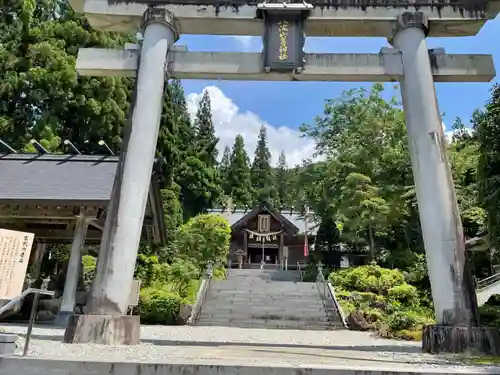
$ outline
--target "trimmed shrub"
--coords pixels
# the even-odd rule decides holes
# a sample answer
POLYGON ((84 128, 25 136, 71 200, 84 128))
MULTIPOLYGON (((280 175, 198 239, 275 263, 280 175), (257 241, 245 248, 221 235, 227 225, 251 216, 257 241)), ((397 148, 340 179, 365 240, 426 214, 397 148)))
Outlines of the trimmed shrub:
POLYGON ((425 306, 429 304, 422 304, 420 293, 415 287, 406 283, 403 274, 397 270, 385 269, 374 264, 355 268, 346 269, 334 272, 329 275, 329 280, 335 287, 337 298, 343 309, 348 315, 355 314, 356 318, 350 320, 358 323, 359 327, 350 327, 354 330, 369 327, 383 337, 392 337, 412 340, 421 338, 421 332, 424 324, 433 323, 432 311, 425 306))
POLYGON ((178 294, 170 291, 149 287, 141 290, 139 304, 138 308, 141 319, 141 323, 152 324, 173 325, 177 323, 181 305, 182 299, 178 294))
POLYGON ((97 262, 96 258, 90 255, 86 255, 82 257, 83 270, 83 274, 84 284, 86 290, 90 290, 93 280, 95 276, 96 268, 96 264, 97 262))

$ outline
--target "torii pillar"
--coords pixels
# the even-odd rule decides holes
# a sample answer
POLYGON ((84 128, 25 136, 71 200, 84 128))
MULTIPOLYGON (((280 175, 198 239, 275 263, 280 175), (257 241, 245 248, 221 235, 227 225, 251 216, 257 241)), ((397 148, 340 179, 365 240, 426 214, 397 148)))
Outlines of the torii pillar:
POLYGON ((139 316, 126 316, 130 291, 142 229, 153 165, 162 109, 165 80, 165 68, 168 50, 179 37, 177 22, 172 13, 165 9, 149 7, 143 15, 143 37, 133 101, 131 105, 131 120, 126 128, 119 163, 115 177, 111 201, 109 205, 98 258, 96 274, 85 315, 71 315, 65 334, 64 341, 77 343, 90 342, 105 344, 138 344, 140 340, 140 323, 139 316))
POLYGON ((496 339, 488 333, 488 329, 479 326, 476 296, 470 271, 467 262, 464 237, 460 215, 454 188, 451 170, 446 153, 446 145, 437 100, 432 72, 432 64, 426 44, 428 25, 425 16, 419 12, 412 13, 408 12, 401 15, 398 19, 396 31, 392 42, 401 54, 403 66, 403 77, 401 81, 401 91, 404 109, 418 205, 437 324, 425 327, 423 338, 423 349, 429 353, 444 352, 464 352, 471 350, 485 353, 495 346, 496 339))

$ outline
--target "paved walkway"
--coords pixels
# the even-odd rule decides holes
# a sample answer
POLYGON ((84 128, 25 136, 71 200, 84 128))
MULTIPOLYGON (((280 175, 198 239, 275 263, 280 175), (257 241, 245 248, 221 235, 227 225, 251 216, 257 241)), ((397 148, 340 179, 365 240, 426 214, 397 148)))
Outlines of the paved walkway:
MULTIPOLYGON (((423 355, 420 350, 420 343, 380 339, 368 333, 348 331, 307 331, 233 328, 227 327, 153 326, 142 326, 141 331, 142 344, 135 346, 120 346, 114 347, 91 344, 62 344, 63 329, 49 327, 34 327, 29 356, 33 358, 98 361, 186 364, 264 366, 321 367, 358 366, 390 371, 397 369, 408 370, 440 369, 455 372, 466 371, 465 367, 450 357, 423 355)), ((0 324, 0 330, 23 335, 26 330, 26 326, 0 324)), ((24 335, 20 342, 20 351, 24 343, 24 335)))

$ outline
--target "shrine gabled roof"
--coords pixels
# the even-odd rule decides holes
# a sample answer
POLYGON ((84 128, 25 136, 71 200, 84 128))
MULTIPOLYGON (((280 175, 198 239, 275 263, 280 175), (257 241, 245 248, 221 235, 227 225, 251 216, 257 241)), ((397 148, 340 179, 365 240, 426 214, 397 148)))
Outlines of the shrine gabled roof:
MULTIPOLYGON (((230 217, 224 209, 220 208, 209 210, 209 213, 222 215, 223 214, 229 218, 229 222, 233 229, 235 228, 237 223, 241 223, 250 219, 260 211, 253 212, 260 207, 248 210, 242 209, 236 209, 231 213, 230 217)), ((304 234, 306 230, 306 223, 304 217, 298 212, 294 212, 290 210, 284 210, 280 211, 272 211, 279 216, 278 220, 285 220, 285 222, 289 222, 293 227, 297 228, 297 234, 304 234)), ((311 217, 308 221, 307 225, 308 233, 311 235, 316 235, 317 229, 319 223, 312 219, 311 218, 315 216, 310 212, 311 217)))
POLYGON ((63 204, 75 203, 84 204, 101 204, 106 207, 110 199, 115 174, 119 158, 115 156, 108 156, 37 154, 0 154, 0 202, 49 203, 59 202, 63 204))

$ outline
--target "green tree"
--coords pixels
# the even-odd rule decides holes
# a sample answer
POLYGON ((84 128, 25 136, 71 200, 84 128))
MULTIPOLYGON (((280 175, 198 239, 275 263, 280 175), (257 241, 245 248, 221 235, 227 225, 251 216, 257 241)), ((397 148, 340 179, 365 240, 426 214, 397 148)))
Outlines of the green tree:
POLYGON ((221 216, 208 214, 202 214, 194 217, 178 229, 174 243, 174 247, 176 252, 177 257, 190 260, 201 269, 205 269, 208 262, 213 262, 214 266, 225 263, 229 250, 229 244, 231 235, 231 231, 228 221, 221 216))
POLYGON ((82 16, 76 16, 64 1, 50 0, 39 1, 27 0, 14 0, 2 5, 0 13, 0 132, 4 140, 17 149, 23 149, 30 139, 36 139, 51 151, 63 151, 62 139, 70 139, 81 151, 92 152, 99 149, 98 141, 103 139, 114 148, 118 148, 129 105, 131 80, 118 77, 78 77, 75 68, 76 55, 80 47, 94 47, 115 48, 130 40, 128 36, 92 30, 82 16))
POLYGON ((280 207, 289 206, 291 205, 290 195, 291 191, 290 186, 290 175, 284 151, 282 151, 279 157, 278 162, 275 173, 275 177, 278 197, 278 200, 280 207))
POLYGON ((478 165, 479 191, 479 201, 486 212, 488 237, 490 242, 495 249, 500 249, 500 139, 498 135, 500 134, 500 85, 497 84, 492 87, 490 98, 483 112, 476 112, 474 116, 474 126, 477 131, 477 136, 479 143, 479 161, 478 165))
POLYGON ((210 168, 216 166, 218 153, 216 147, 219 140, 215 135, 215 130, 212 118, 210 97, 208 91, 205 90, 202 98, 200 101, 195 121, 196 143, 200 160, 206 164, 210 168))
POLYGON ((277 192, 276 192, 274 176, 271 166, 271 154, 268 147, 267 140, 267 131, 265 126, 263 125, 260 129, 253 163, 251 169, 251 181, 254 192, 254 204, 266 201, 271 204, 276 204, 277 192))
POLYGON ((457 117, 454 122, 452 126, 453 133, 452 137, 452 141, 455 142, 465 141, 469 140, 473 137, 472 136, 470 132, 466 127, 462 120, 458 117, 457 117))
POLYGON ((242 136, 238 134, 235 139, 230 160, 230 164, 228 169, 227 178, 225 185, 226 194, 232 197, 235 207, 244 208, 251 206, 252 202, 252 197, 250 173, 249 159, 245 149, 244 140, 242 136))
POLYGON ((407 148, 407 138, 403 111, 396 99, 386 100, 382 96, 383 86, 377 84, 370 89, 360 89, 345 91, 339 98, 326 101, 323 117, 317 117, 313 125, 302 125, 301 130, 316 141, 318 154, 327 159, 323 167, 318 169, 319 179, 312 178, 304 192, 311 207, 323 220, 335 220, 345 225, 344 235, 364 229, 364 237, 349 236, 348 244, 357 247, 359 238, 363 239, 372 250, 377 249, 377 257, 383 262, 393 262, 389 259, 407 248, 417 252, 423 251, 417 208, 413 196, 413 179, 409 155, 407 148), (368 224, 377 221, 376 217, 383 219, 376 228, 368 224), (347 201, 354 205, 352 209, 348 206, 347 201))
POLYGON ((221 180, 224 192, 227 196, 231 193, 227 190, 227 182, 229 170, 231 162, 231 150, 230 148, 227 144, 224 149, 222 158, 219 164, 218 169, 219 176, 221 180))
POLYGON ((209 167, 203 160, 208 154, 205 153, 206 149, 204 145, 205 138, 202 138, 200 145, 197 141, 200 134, 200 128, 206 129, 211 127, 211 118, 209 97, 205 104, 200 105, 199 115, 195 121, 195 126, 191 123, 187 109, 183 88, 179 81, 175 80, 171 82, 171 96, 170 100, 175 103, 173 115, 176 120, 177 128, 177 148, 179 149, 180 161, 175 170, 175 182, 181 187, 180 194, 183 209, 184 221, 206 211, 219 201, 222 191, 219 178, 215 166, 209 167), (207 124, 204 119, 208 119, 208 126, 207 124))
POLYGON ((368 244, 371 258, 374 259, 376 255, 376 246, 375 241, 378 231, 384 230, 386 219, 390 210, 385 200, 380 195, 380 189, 372 185, 370 178, 359 173, 350 173, 347 177, 344 184, 341 188, 341 193, 339 197, 340 202, 338 211, 339 223, 342 229, 340 233, 354 243, 358 243, 362 240, 361 244, 368 244))

